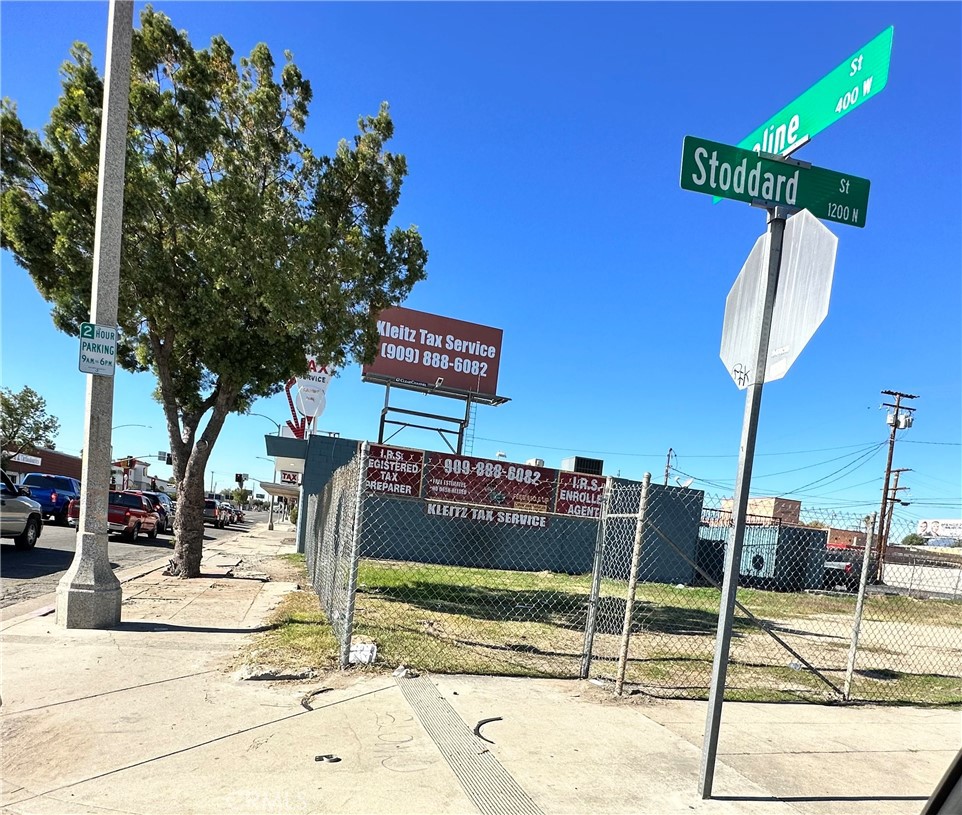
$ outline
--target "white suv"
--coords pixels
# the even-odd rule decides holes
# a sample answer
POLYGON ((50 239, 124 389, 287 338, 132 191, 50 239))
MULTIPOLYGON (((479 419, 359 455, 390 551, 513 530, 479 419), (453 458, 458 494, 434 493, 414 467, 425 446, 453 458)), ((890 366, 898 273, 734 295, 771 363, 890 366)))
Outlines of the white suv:
POLYGON ((2 475, 2 486, 0 486, 0 537, 14 539, 15 549, 30 549, 34 547, 42 531, 43 525, 42 520, 41 505, 30 498, 26 489, 17 487, 4 471, 0 471, 2 475))

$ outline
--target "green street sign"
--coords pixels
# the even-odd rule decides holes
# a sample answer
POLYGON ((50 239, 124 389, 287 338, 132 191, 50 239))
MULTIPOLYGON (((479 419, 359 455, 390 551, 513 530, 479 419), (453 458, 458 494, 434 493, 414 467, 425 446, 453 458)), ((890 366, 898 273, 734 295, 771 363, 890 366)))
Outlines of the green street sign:
POLYGON ((808 210, 817 218, 864 228, 870 180, 821 168, 800 166, 787 161, 764 158, 750 150, 687 136, 684 140, 680 184, 684 189, 751 203, 758 202, 808 210))
POLYGON ((738 143, 738 147, 769 153, 786 155, 883 90, 887 86, 894 28, 890 26, 788 105, 738 143))

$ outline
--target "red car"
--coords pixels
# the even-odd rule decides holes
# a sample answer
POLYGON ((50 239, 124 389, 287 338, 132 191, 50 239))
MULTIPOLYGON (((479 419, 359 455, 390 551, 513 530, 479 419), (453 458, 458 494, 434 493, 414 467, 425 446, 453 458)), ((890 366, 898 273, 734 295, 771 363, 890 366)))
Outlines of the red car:
MULTIPOLYGON (((142 532, 152 539, 157 538, 159 516, 148 499, 139 493, 110 491, 108 502, 108 532, 121 535, 125 541, 134 541, 142 532)), ((79 521, 80 510, 78 500, 71 500, 68 510, 68 523, 75 526, 79 521)))

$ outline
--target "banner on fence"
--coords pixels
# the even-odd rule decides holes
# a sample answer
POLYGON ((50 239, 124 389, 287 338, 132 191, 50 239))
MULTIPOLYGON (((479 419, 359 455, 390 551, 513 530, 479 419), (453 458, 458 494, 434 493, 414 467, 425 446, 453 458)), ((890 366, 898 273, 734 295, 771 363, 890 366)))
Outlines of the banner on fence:
POLYGON ((490 460, 444 453, 428 453, 425 497, 429 499, 442 499, 537 512, 551 512, 557 471, 547 468, 528 465, 515 465, 496 460, 490 460))
POLYGON ((420 497, 422 476, 424 465, 424 451, 370 444, 366 475, 366 488, 368 492, 415 498, 420 497))
POLYGON ((558 479, 558 490, 555 510, 558 514, 586 518, 600 519, 605 480, 603 477, 582 475, 574 472, 560 471, 558 479))
POLYGON ((548 528, 549 522, 548 516, 526 512, 499 510, 491 508, 427 501, 424 506, 426 516, 460 519, 483 523, 542 529, 548 528))

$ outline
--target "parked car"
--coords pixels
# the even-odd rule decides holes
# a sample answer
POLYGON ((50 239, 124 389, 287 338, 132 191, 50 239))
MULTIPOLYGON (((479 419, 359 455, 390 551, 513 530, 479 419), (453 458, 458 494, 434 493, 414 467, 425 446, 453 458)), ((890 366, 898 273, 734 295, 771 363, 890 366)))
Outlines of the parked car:
POLYGON ((205 523, 211 524, 217 528, 224 528, 228 522, 227 513, 221 507, 221 503, 214 499, 206 499, 203 515, 205 523))
POLYGON ((128 492, 142 495, 150 501, 153 508, 159 515, 158 528, 158 533, 165 533, 173 528, 175 511, 171 499, 165 493, 149 491, 135 490, 128 490, 128 492))
POLYGON ((80 498, 80 481, 71 477, 58 475, 35 473, 28 473, 21 479, 21 486, 29 487, 31 498, 40 504, 45 518, 53 518, 57 523, 66 524, 69 501, 80 498))
MULTIPOLYGON (((846 546, 829 546, 827 549, 823 585, 825 589, 833 590, 840 586, 851 592, 858 592, 862 570, 865 549, 846 546)), ((870 556, 868 581, 871 583, 877 567, 878 559, 873 551, 870 556)))
MULTIPOLYGON (((126 541, 133 542, 142 532, 152 539, 157 537, 159 515, 145 496, 130 492, 110 491, 108 497, 108 509, 107 528, 109 533, 118 534, 126 541)), ((73 500, 70 504, 68 511, 69 524, 77 525, 80 513, 80 500, 73 500)))
POLYGON ((239 522, 239 511, 229 502, 225 501, 220 504, 222 512, 224 512, 226 516, 228 524, 235 524, 239 522))
POLYGON ((2 489, 0 489, 0 537, 14 539, 15 549, 30 549, 34 547, 42 532, 43 525, 41 504, 29 497, 29 489, 15 485, 4 470, 2 474, 2 489))

